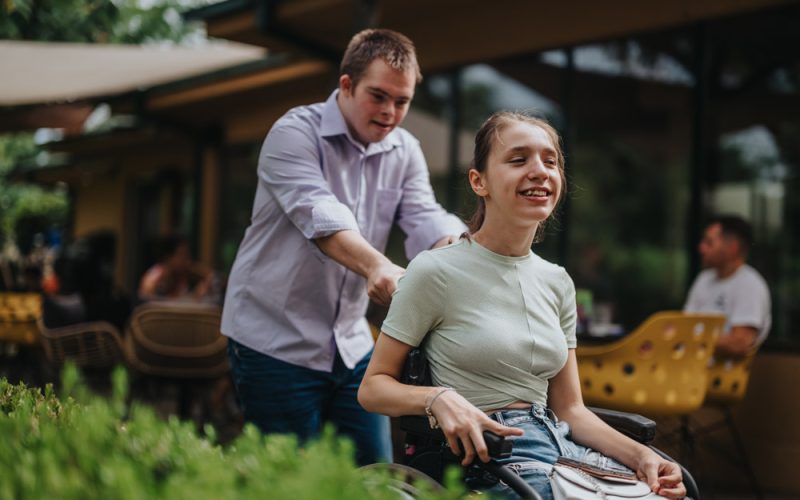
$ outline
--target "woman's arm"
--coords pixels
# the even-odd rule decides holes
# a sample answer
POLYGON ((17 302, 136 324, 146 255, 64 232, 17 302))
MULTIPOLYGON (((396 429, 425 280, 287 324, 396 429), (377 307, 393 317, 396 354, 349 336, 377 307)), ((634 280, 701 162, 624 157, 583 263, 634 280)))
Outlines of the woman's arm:
POLYGON ((591 448, 615 459, 636 471, 638 478, 647 482, 655 493, 672 498, 682 498, 686 492, 678 465, 664 459, 647 447, 623 435, 609 426, 587 408, 582 401, 575 349, 569 349, 568 360, 560 372, 549 381, 548 398, 548 405, 560 419, 569 423, 572 431, 572 437, 575 442, 591 448))
MULTIPOLYGON (((424 415, 426 406, 443 388, 437 387, 412 386, 399 382, 404 362, 412 347, 382 333, 378 339, 358 393, 358 401, 366 410, 391 416, 414 415, 424 415)), ((488 451, 482 435, 483 430, 489 430, 503 436, 522 435, 521 430, 504 426, 492 420, 484 413, 467 401, 455 391, 449 390, 437 396, 431 407, 431 411, 437 419, 451 449, 457 454, 462 446, 464 450, 463 465, 467 465, 472 462, 476 454, 486 463, 489 459, 488 451)))
POLYGON ((405 415, 424 415, 425 402, 428 396, 438 388, 406 385, 399 382, 404 362, 412 347, 385 334, 381 333, 378 338, 370 361, 358 391, 358 401, 368 411, 379 413, 394 417, 405 415))

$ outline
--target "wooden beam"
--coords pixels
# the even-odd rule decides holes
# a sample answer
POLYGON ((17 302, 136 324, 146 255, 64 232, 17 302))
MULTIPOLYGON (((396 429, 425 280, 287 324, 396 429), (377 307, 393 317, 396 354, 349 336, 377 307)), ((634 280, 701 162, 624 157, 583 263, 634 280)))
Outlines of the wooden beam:
POLYGON ((303 61, 283 67, 270 69, 259 72, 205 85, 187 90, 156 96, 149 99, 147 107, 151 110, 161 110, 177 106, 189 104, 260 87, 266 87, 287 81, 300 79, 329 71, 331 67, 329 63, 318 61, 303 61))
POLYGON ((257 28, 256 20, 255 9, 244 11, 214 20, 206 22, 206 28, 208 36, 215 38, 223 38, 231 40, 235 40, 238 34, 257 28))
POLYGON ((60 128, 65 130, 66 135, 78 135, 82 130, 83 124, 95 107, 90 103, 77 103, 30 106, 0 109, 0 132, 15 132, 23 130, 34 130, 38 128, 60 128))

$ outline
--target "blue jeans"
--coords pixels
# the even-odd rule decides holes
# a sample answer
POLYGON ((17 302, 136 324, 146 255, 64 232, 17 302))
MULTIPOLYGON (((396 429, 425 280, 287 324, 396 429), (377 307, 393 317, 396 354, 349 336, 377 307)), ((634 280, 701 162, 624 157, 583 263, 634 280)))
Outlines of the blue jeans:
MULTIPOLYGON (((552 500, 553 496, 549 481, 549 476, 552 466, 560 455, 581 460, 600 467, 628 471, 627 467, 596 451, 574 443, 570 437, 570 429, 567 423, 558 421, 553 412, 539 404, 534 403, 530 409, 501 411, 491 414, 491 418, 506 426, 522 429, 525 434, 521 436, 512 438, 514 443, 512 457, 497 460, 511 467, 546 500, 552 500)), ((514 493, 503 483, 499 483, 489 490, 499 496, 514 497, 514 493)))
POLYGON ((347 368, 337 352, 332 373, 310 369, 279 360, 253 350, 229 338, 228 347, 233 380, 245 420, 254 423, 263 433, 294 433, 302 442, 319 434, 324 422, 333 422, 338 433, 353 439, 357 450, 356 461, 362 465, 380 461, 391 462, 392 454, 389 421, 388 417, 365 411, 357 401, 357 392, 372 353, 366 356, 352 369, 347 368))

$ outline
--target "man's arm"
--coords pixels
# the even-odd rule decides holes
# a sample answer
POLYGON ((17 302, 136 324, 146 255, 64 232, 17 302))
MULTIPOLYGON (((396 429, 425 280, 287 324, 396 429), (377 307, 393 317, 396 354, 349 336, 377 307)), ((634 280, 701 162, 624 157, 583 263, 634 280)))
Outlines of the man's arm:
POLYGON ((733 326, 728 334, 719 337, 715 348, 715 354, 730 357, 743 357, 749 354, 753 347, 759 331, 756 328, 748 326, 733 326))
POLYGON ((344 230, 313 240, 324 253, 343 266, 367 279, 368 293, 369 297, 378 304, 386 306, 390 303, 391 297, 397 286, 397 281, 405 272, 403 268, 394 264, 385 256, 369 244, 358 232, 350 230, 344 230))

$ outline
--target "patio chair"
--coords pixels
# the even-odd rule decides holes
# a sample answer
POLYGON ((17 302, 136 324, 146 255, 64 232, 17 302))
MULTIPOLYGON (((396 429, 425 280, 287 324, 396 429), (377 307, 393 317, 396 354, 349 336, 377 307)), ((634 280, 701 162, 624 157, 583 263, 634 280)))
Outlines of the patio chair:
POLYGON ((55 328, 48 328, 40 317, 38 324, 46 359, 52 367, 59 367, 69 360, 81 368, 109 368, 123 362, 122 343, 118 329, 113 325, 105 321, 79 323, 67 326, 55 328))
POLYGON ((39 343, 39 331, 37 325, 37 320, 41 315, 42 305, 41 296, 37 293, 24 293, 2 292, 0 296, 0 343, 11 345, 35 345, 39 343))
POLYGON ((708 377, 706 368, 717 338, 724 324, 724 315, 686 314, 679 312, 660 312, 651 316, 631 334, 611 343, 593 346, 578 346, 577 357, 584 401, 593 406, 640 413, 648 416, 669 415, 687 415, 700 407, 705 399, 708 377))
POLYGON ((709 360, 708 371, 708 384, 706 396, 703 406, 717 411, 721 414, 721 418, 694 431, 695 436, 723 428, 727 429, 735 448, 735 454, 732 458, 743 467, 755 498, 763 498, 762 490, 748 455, 742 438, 735 424, 733 416, 733 407, 745 398, 752 366, 757 350, 756 348, 746 356, 738 359, 713 357, 709 360))
MULTIPOLYGON (((219 379, 228 373, 227 340, 220 332, 221 309, 216 305, 168 302, 154 302, 139 306, 134 310, 129 323, 124 341, 125 354, 129 365, 137 372, 149 376, 172 380, 178 383, 179 393, 179 414, 185 418, 189 417, 193 383, 201 380, 206 388, 210 379, 219 379)), ((208 409, 204 403, 204 412, 208 409)))
POLYGON ((705 398, 708 381, 707 364, 713 352, 716 340, 723 330, 725 315, 693 314, 666 311, 653 314, 629 335, 608 344, 593 346, 578 346, 577 355, 583 398, 588 405, 635 413, 651 417, 679 417, 679 425, 674 431, 665 433, 666 442, 678 442, 681 460, 691 467, 702 466, 692 462, 695 456, 695 439, 689 425, 689 416, 701 407, 705 398))

